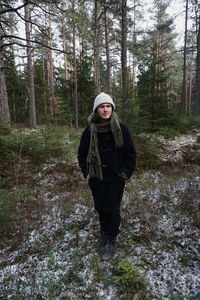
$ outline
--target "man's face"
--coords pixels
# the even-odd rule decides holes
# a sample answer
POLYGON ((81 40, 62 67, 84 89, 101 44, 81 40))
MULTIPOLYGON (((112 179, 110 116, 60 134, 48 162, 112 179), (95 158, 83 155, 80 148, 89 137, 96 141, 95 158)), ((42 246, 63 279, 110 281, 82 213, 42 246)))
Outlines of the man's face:
POLYGON ((108 103, 104 103, 100 105, 99 105, 97 109, 97 112, 100 118, 104 119, 102 120, 107 120, 111 117, 112 113, 112 105, 108 103))

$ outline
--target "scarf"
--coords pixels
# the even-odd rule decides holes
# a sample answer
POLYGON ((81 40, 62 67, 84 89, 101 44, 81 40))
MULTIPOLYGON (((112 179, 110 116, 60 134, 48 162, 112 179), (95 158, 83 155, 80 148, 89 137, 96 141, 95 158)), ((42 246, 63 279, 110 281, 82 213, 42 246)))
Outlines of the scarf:
POLYGON ((118 117, 115 111, 113 111, 112 115, 109 121, 104 123, 94 123, 93 116, 94 118, 94 116, 93 112, 88 118, 88 123, 90 130, 90 142, 87 160, 88 174, 89 172, 90 177, 96 177, 100 179, 101 180, 103 180, 103 175, 100 156, 99 154, 98 145, 97 133, 103 133, 107 132, 112 131, 114 138, 116 148, 121 148, 123 145, 123 137, 120 125, 118 119, 118 117))

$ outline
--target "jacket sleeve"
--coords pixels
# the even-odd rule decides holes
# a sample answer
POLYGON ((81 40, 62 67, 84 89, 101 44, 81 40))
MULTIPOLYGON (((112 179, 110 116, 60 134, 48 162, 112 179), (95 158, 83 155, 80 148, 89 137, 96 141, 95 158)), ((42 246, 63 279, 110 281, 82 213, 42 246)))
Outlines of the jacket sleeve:
POLYGON ((78 160, 79 166, 83 174, 84 178, 86 178, 88 174, 87 165, 87 157, 89 148, 90 138, 90 132, 88 126, 83 132, 81 137, 80 142, 78 149, 78 160))
POLYGON ((129 177, 130 178, 134 171, 136 167, 136 152, 134 144, 132 138, 128 129, 125 125, 123 125, 122 130, 123 134, 124 144, 122 150, 122 171, 121 169, 122 174, 126 176, 128 180, 129 177))

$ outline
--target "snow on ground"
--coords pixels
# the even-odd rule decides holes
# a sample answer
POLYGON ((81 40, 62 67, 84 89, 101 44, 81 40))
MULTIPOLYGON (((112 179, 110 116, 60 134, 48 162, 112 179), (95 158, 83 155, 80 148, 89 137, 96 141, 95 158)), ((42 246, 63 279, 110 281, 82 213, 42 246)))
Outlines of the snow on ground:
MULTIPOLYGON (((151 293, 153 298, 149 299, 171 299, 173 295, 182 295, 180 299, 189 299, 185 297, 197 294, 200 290, 200 277, 199 244, 200 240, 199 229, 192 224, 192 218, 189 213, 182 212, 179 208, 182 204, 182 197, 187 196, 188 186, 190 186, 190 194, 194 191, 197 198, 195 199, 197 212, 199 208, 200 190, 199 186, 200 180, 200 176, 196 176, 188 181, 187 178, 179 178, 179 182, 166 184, 167 178, 162 179, 157 189, 143 191, 138 188, 138 184, 136 180, 131 184, 134 191, 134 184, 138 190, 133 194, 133 202, 135 197, 141 200, 141 194, 145 205, 152 204, 154 207, 159 208, 157 220, 154 220, 154 224, 149 223, 150 228, 152 226, 156 227, 153 232, 150 241, 143 240, 141 244, 137 242, 134 248, 133 258, 146 268, 148 278, 149 282, 148 289, 151 293)), ((133 220, 134 233, 136 236, 141 234, 141 218, 133 220)), ((142 175, 149 180, 151 176, 153 182, 155 175, 148 172, 142 175)), ((134 211, 134 204, 129 199, 128 208, 132 203, 134 211)), ((158 174, 156 171, 156 179, 158 174)), ((146 213, 144 208, 144 214, 146 213)))
MULTIPOLYGON (((173 139, 174 140, 169 140, 167 141, 161 138, 160 141, 163 145, 164 146, 164 150, 160 157, 163 162, 165 161, 169 162, 169 161, 173 162, 182 163, 184 159, 185 155, 185 152, 188 151, 190 155, 193 153, 199 157, 200 151, 200 146, 199 142, 200 132, 199 130, 194 130, 194 131, 185 135, 178 136, 173 139)), ((191 159, 192 161, 192 156, 191 159)))
MULTIPOLYGON (((71 190, 54 191, 55 182, 60 180, 60 176, 41 176, 39 192, 36 193, 45 208, 41 218, 38 218, 37 225, 19 242, 14 244, 10 241, 7 246, 0 250, 0 299, 43 299, 47 300, 54 299, 95 299, 99 300, 130 299, 136 299, 124 288, 124 294, 119 292, 118 284, 113 278, 113 267, 126 257, 133 259, 137 265, 142 267, 147 280, 146 300, 169 300, 174 299, 183 300, 200 293, 199 224, 200 185, 199 167, 194 165, 192 170, 186 169, 175 174, 173 172, 149 171, 134 175, 126 187, 122 207, 122 223, 117 252, 113 260, 109 263, 101 262, 94 246, 95 241, 98 235, 98 221, 91 202, 86 199, 89 195, 78 190, 87 189, 81 181, 76 188, 77 192, 75 199, 71 190), (72 202, 69 210, 67 205, 68 202, 72 202)), ((162 154, 163 159, 172 159, 176 150, 182 151, 186 144, 192 145, 196 142, 196 134, 179 137, 172 141, 164 141, 168 154, 162 154)))

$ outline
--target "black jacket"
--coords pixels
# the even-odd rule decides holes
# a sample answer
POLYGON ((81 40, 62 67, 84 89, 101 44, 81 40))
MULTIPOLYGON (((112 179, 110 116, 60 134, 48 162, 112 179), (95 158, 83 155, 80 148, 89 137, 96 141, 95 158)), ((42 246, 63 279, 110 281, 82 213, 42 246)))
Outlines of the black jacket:
MULTIPOLYGON (((136 153, 134 145, 128 129, 124 124, 120 124, 123 136, 124 143, 123 147, 119 148, 115 148, 115 143, 113 135, 111 131, 106 133, 97 133, 99 152, 100 156, 102 165, 103 175, 104 179, 106 179, 113 176, 114 174, 117 175, 125 174, 129 179, 132 174, 135 168, 136 164, 136 153)), ((88 153, 90 141, 90 132, 89 127, 86 127, 82 134, 78 151, 78 162, 84 177, 86 178, 88 174, 87 165, 86 161, 88 153)))

